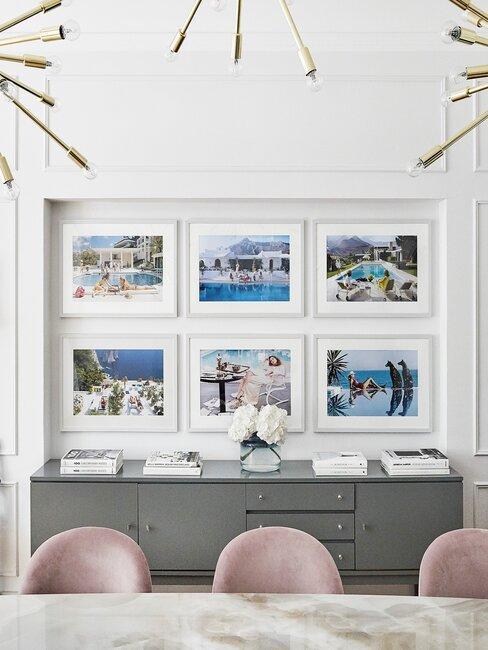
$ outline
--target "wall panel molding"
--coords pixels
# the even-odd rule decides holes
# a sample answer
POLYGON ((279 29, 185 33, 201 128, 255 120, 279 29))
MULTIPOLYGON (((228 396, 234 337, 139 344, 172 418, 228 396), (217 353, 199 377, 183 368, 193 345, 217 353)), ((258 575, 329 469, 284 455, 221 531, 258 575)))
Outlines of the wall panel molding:
POLYGON ((0 485, 0 498, 1 506, 0 510, 1 514, 0 519, 0 575, 3 577, 14 577, 18 576, 19 565, 18 560, 18 483, 2 482, 0 485))
MULTIPOLYGON (((482 272, 481 263, 480 249, 482 245, 480 241, 480 213, 483 205, 488 209, 488 202, 474 201, 473 212, 474 230, 473 237, 474 241, 473 264, 473 275, 475 279, 474 286, 474 331, 473 335, 474 341, 474 376, 473 405, 475 417, 474 456, 488 456, 488 441, 482 441, 481 416, 480 410, 481 402, 480 390, 479 388, 481 379, 480 374, 480 345, 481 325, 481 320, 480 305, 481 301, 480 294, 481 289, 480 274, 482 272)), ((488 241, 484 247, 488 246, 488 241)))
MULTIPOLYGON (((397 146, 381 137, 383 124, 389 119, 391 130, 400 141, 409 129, 401 128, 401 121, 409 116, 408 106, 404 106, 403 100, 412 102, 412 109, 419 110, 419 99, 429 87, 438 112, 436 117, 426 108, 426 114, 432 117, 432 123, 425 126, 425 134, 419 137, 419 150, 432 140, 432 128, 437 129, 440 142, 446 137, 446 109, 436 103, 446 79, 439 75, 337 75, 328 77, 329 94, 325 93, 321 99, 305 95, 306 106, 302 112, 295 110, 294 93, 306 93, 302 77, 295 75, 249 75, 236 82, 227 75, 180 75, 100 75, 74 74, 47 80, 46 91, 53 95, 67 96, 70 84, 76 86, 76 92, 103 102, 103 88, 107 87, 119 97, 113 107, 114 133, 105 128, 109 151, 114 150, 113 161, 99 161, 98 168, 104 172, 348 172, 404 173, 405 160, 393 160, 397 150, 412 146, 412 157, 417 151, 417 145, 406 140, 397 146), (156 113, 145 122, 139 118, 132 123, 133 113, 128 109, 127 120, 117 128, 117 113, 122 113, 128 101, 140 101, 141 116, 148 113, 148 103, 171 102, 173 96, 183 112, 188 111, 187 119, 180 120, 176 133, 157 121, 156 113), (198 152, 192 147, 198 138, 187 135, 185 126, 199 135, 216 126, 208 120, 208 129, 198 121, 200 112, 205 109, 211 115, 222 109, 221 132, 215 131, 213 141, 210 132, 198 152), (139 146, 134 138, 153 145, 153 163, 128 162, 139 146), (224 135, 224 141, 229 141, 237 133, 233 129, 244 130, 242 137, 218 154, 213 146, 218 135, 224 135), (256 133, 248 124, 259 123, 260 116, 274 139, 266 143, 262 132, 256 133), (315 163, 292 162, 302 156, 303 142, 308 142, 307 158, 315 158, 315 163), (211 89, 202 100, 194 86, 204 83, 211 89), (123 149, 118 138, 126 138, 130 134, 134 149, 123 149), (347 125, 340 130, 326 127, 344 118, 347 125), (281 135, 286 128, 290 150, 279 148, 284 139, 281 135), (157 140, 157 126, 167 132, 168 140, 157 140), (307 124, 320 124, 320 119, 324 125, 324 132, 309 129, 307 124), (183 158, 193 155, 202 160, 183 162, 183 158), (251 89, 257 99, 247 101, 250 96, 246 89, 251 89), (358 142, 366 136, 365 145, 359 149, 358 142), (280 164, 275 160, 287 157, 290 161, 280 164), (359 153, 357 160, 348 162, 355 152, 359 153), (364 93, 369 93, 371 97, 357 101, 364 93), (240 154, 249 161, 240 165, 240 154), (273 157, 277 159, 266 164, 261 162, 273 157), (193 101, 197 95, 204 107, 193 101), (365 106, 371 112, 365 119, 365 106), (215 159, 203 162, 205 155, 215 159), (331 96, 339 99, 332 105, 331 96), (155 162, 162 157, 167 163, 155 162), (123 81, 130 91, 124 91, 123 81), (386 95, 388 102, 380 101, 386 95), (310 114, 303 116, 310 107, 310 114)), ((50 172, 77 172, 54 150, 56 145, 45 138, 45 169, 50 172)), ((56 131, 58 120, 70 119, 53 116, 46 112, 46 120, 56 131)), ((90 130, 86 126, 86 135, 79 133, 76 140, 89 143, 90 130)), ((444 158, 431 173, 446 172, 446 163, 444 158)), ((78 121, 79 132, 85 127, 78 121)))
POLYGON ((474 482, 473 505, 473 515, 474 527, 488 529, 488 482, 474 482))

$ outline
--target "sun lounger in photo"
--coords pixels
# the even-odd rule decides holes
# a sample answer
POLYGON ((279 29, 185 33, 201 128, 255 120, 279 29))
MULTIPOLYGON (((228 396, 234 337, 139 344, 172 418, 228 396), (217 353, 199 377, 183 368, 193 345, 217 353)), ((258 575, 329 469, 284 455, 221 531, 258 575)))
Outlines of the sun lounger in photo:
POLYGON ((358 285, 354 285, 349 288, 343 281, 338 281, 338 290, 336 296, 337 300, 344 300, 349 301, 356 296, 361 294, 363 292, 364 288, 358 285))

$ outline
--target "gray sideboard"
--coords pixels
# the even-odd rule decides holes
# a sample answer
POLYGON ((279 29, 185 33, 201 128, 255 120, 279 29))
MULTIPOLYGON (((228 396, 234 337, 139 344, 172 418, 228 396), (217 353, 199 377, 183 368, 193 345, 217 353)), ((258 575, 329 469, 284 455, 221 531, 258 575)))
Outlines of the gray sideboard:
POLYGON ((80 526, 107 526, 126 533, 139 543, 147 558, 154 577, 160 576, 160 581, 208 581, 211 577, 219 554, 228 541, 244 531, 263 526, 289 526, 306 531, 324 543, 336 561, 345 583, 417 583, 420 560, 428 545, 440 534, 463 526, 463 478, 454 470, 447 476, 411 477, 388 477, 381 468, 379 461, 370 461, 367 477, 315 477, 310 461, 285 461, 280 471, 270 474, 251 474, 241 471, 239 461, 206 461, 201 477, 165 477, 143 476, 143 461, 125 461, 123 469, 117 476, 63 476, 59 474, 60 460, 50 460, 31 477, 31 542, 32 552, 49 537, 61 531, 80 526))

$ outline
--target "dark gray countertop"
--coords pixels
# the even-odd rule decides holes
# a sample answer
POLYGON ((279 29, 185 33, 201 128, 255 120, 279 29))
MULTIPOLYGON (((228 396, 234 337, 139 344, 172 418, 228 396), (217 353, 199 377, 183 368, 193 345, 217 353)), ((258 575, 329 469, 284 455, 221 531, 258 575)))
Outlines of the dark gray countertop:
POLYGON ((172 476, 144 476, 143 471, 144 460, 125 460, 122 470, 115 476, 105 475, 60 475, 60 459, 51 459, 31 476, 31 482, 50 482, 54 481, 65 482, 108 482, 191 483, 233 483, 237 482, 252 483, 313 483, 322 482, 326 483, 389 482, 420 482, 443 481, 463 481, 462 475, 452 469, 449 475, 421 476, 409 476, 389 477, 382 469, 379 460, 368 461, 368 476, 353 476, 315 477, 310 460, 284 461, 280 470, 272 473, 252 474, 242 471, 238 460, 212 460, 204 461, 201 477, 189 476, 178 477, 172 476))

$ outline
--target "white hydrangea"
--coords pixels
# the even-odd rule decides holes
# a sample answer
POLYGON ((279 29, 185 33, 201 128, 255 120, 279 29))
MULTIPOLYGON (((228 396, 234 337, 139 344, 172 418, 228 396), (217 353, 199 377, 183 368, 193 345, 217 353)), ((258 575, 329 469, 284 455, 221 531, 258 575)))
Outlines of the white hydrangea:
POLYGON ((279 408, 275 405, 266 405, 260 410, 257 420, 257 436, 269 444, 281 444, 284 442, 287 429, 286 419, 287 415, 286 410, 279 408))
POLYGON ((255 434, 257 427, 258 412, 255 406, 248 404, 235 409, 233 420, 229 428, 228 434, 231 439, 236 442, 242 442, 247 440, 255 434))

